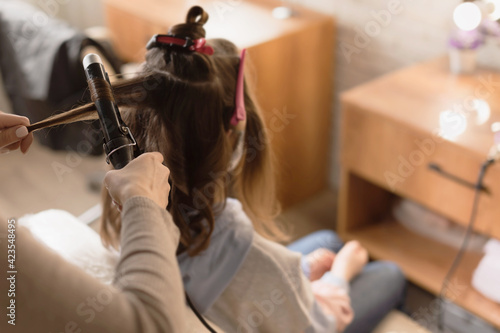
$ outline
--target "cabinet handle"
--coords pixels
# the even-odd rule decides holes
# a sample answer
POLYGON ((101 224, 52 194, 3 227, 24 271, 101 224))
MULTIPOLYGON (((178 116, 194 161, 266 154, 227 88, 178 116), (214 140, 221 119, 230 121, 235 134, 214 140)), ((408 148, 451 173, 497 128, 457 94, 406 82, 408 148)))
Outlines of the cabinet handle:
POLYGON ((491 194, 491 193, 487 187, 486 187, 482 184, 478 184, 470 182, 464 179, 450 173, 442 169, 437 163, 432 163, 432 162, 428 164, 428 168, 457 183, 469 188, 474 189, 478 188, 483 192, 489 195, 491 194))

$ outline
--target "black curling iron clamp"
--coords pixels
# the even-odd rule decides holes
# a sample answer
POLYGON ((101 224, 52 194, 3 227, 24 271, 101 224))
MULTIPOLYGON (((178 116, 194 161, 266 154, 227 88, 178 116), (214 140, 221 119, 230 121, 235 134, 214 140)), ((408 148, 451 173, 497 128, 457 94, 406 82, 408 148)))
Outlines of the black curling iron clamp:
POLYGON ((100 58, 97 54, 87 54, 83 60, 83 64, 89 88, 98 113, 103 137, 104 145, 103 143, 107 164, 111 163, 115 169, 120 169, 127 165, 131 160, 138 156, 139 149, 135 140, 129 129, 121 118, 118 107, 115 102, 108 75, 104 67, 100 58))

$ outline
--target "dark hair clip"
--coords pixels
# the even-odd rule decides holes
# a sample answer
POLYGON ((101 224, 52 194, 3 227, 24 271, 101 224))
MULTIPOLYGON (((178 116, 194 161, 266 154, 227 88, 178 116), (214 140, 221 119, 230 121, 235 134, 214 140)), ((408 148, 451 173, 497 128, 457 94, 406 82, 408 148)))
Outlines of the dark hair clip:
POLYGON ((146 47, 147 50, 157 47, 173 46, 175 45, 183 48, 190 51, 197 52, 209 55, 212 55, 214 52, 213 48, 209 46, 205 46, 206 41, 205 38, 201 38, 194 40, 188 37, 177 37, 174 35, 165 35, 157 34, 152 37, 148 43, 146 47))

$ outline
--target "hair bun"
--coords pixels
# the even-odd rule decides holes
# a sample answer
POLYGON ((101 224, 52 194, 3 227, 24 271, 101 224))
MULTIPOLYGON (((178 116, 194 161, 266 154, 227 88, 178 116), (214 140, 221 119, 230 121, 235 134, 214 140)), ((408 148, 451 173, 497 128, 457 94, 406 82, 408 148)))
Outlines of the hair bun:
POLYGON ((191 7, 187 14, 186 19, 186 23, 191 24, 198 24, 203 25, 207 22, 209 17, 208 13, 204 11, 202 7, 198 6, 195 6, 191 7))
POLYGON ((205 12, 203 8, 199 6, 192 6, 188 12, 186 18, 186 22, 181 24, 176 25, 170 28, 169 33, 181 38, 188 37, 194 39, 204 38, 206 35, 203 25, 208 21, 209 16, 207 12, 205 12))

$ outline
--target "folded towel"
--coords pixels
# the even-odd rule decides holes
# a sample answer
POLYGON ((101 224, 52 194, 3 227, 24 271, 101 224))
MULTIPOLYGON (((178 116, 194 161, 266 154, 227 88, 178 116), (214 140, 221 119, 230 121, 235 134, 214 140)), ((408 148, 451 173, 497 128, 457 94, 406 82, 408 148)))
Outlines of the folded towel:
POLYGON ((69 213, 61 210, 47 210, 36 214, 24 216, 18 220, 19 225, 28 228, 31 232, 34 238, 63 257, 69 262, 79 267, 102 282, 109 284, 112 282, 116 266, 118 262, 119 256, 118 252, 108 249, 103 246, 99 235, 91 228, 69 213))
POLYGON ((473 274, 472 282, 472 286, 478 291, 486 297, 496 302, 500 303, 500 259, 500 240, 492 239, 484 246, 485 255, 480 262, 473 274))

